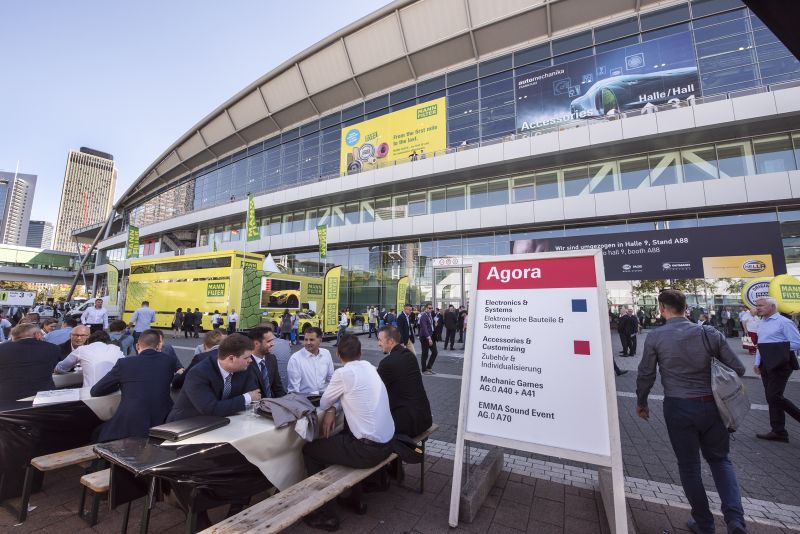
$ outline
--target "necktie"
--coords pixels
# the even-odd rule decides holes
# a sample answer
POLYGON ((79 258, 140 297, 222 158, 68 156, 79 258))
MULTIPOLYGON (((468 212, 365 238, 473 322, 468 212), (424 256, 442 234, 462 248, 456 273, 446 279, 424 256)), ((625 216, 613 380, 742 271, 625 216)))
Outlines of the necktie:
POLYGON ((270 382, 269 381, 269 377, 267 369, 263 358, 259 365, 261 373, 263 380, 265 393, 267 398, 271 397, 271 389, 269 386, 270 382))
POLYGON ((230 396, 232 387, 232 374, 229 374, 225 377, 224 382, 223 395, 223 399, 227 399, 230 396))

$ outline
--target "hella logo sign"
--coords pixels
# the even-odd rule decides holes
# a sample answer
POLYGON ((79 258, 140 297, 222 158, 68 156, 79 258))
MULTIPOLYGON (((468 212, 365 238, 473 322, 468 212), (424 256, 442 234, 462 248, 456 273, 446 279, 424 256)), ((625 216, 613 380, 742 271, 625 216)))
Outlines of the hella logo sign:
POLYGON ((757 260, 749 260, 744 263, 742 267, 745 271, 753 273, 757 273, 762 272, 766 269, 766 265, 763 261, 757 260))

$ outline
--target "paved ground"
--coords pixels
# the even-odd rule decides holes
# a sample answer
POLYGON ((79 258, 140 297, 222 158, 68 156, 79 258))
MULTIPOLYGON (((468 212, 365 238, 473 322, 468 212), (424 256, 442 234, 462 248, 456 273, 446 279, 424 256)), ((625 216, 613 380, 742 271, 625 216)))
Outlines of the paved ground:
MULTIPOLYGON (((564 463, 559 460, 515 451, 506 451, 504 471, 473 524, 462 524, 458 530, 477 532, 593 533, 607 531, 592 466, 564 463)), ((450 485, 463 361, 463 351, 441 351, 434 369, 438 375, 423 377, 439 430, 430 443, 426 492, 423 496, 394 485, 388 493, 367 495, 368 513, 361 517, 342 511, 343 532, 411 532, 430 533, 447 531, 450 485)), ((635 370, 639 358, 616 358, 619 366, 633 371, 617 379, 617 386, 627 499, 633 523, 639 533, 683 533, 688 512, 661 414, 660 384, 653 391, 650 422, 635 417, 635 370)), ((774 533, 800 529, 800 425, 789 421, 791 444, 766 443, 756 439, 753 434, 767 429, 763 390, 757 378, 745 380, 754 407, 743 429, 735 434, 731 454, 742 486, 750 532, 774 533)), ((24 525, 13 528, 13 516, 0 508, 0 532, 113 532, 119 529, 121 513, 101 511, 101 522, 91 530, 76 516, 79 470, 66 470, 47 475, 44 492, 33 497, 32 504, 38 506, 24 525)), ((181 532, 184 515, 161 502, 153 515, 151 532, 181 532)), ((362 336, 365 358, 376 364, 381 356, 374 341, 362 336)), ((178 339, 174 341, 182 360, 189 361, 195 341, 178 339)), ((703 470, 712 503, 719 504, 708 469, 703 470)), ((800 383, 791 382, 786 395, 800 401, 800 383)), ((131 531, 138 527, 141 503, 135 504, 130 525, 131 531)), ((486 452, 485 445, 473 444, 472 458, 479 461, 486 452)), ((414 485, 416 468, 409 467, 406 485, 414 485)), ((304 525, 296 525, 291 532, 309 531, 304 525)), ((732 342, 732 348, 746 360, 744 352, 732 342)), ((225 510, 215 510, 211 518, 220 518, 225 510)), ((616 336, 612 336, 616 351, 620 346, 616 336)), ((725 532, 722 523, 718 520, 718 531, 725 532)))

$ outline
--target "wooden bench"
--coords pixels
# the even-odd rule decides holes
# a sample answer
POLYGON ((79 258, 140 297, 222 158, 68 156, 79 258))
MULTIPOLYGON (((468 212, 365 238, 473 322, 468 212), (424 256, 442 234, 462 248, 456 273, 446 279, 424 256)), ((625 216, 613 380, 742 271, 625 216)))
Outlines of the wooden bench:
POLYGON ((18 517, 18 523, 22 523, 27 519, 27 515, 32 488, 33 487, 34 469, 43 473, 56 470, 75 465, 83 465, 86 467, 97 458, 92 445, 86 446, 50 454, 32 458, 27 468, 23 488, 18 517))
MULTIPOLYGON (((80 482, 84 488, 84 492, 88 490, 92 493, 92 504, 87 519, 87 513, 85 509, 85 493, 82 495, 79 507, 79 516, 86 521, 91 527, 97 523, 97 519, 101 497, 109 492, 110 486, 111 469, 107 469, 86 474, 81 477, 80 482)), ((124 512, 121 532, 124 534, 127 528, 131 504, 132 503, 128 502, 124 512)))
MULTIPOLYGON (((333 465, 314 475, 307 478, 285 490, 238 513, 203 531, 204 534, 225 534, 254 533, 265 534, 279 532, 295 523, 303 517, 314 511, 398 458, 397 454, 392 453, 389 457, 374 467, 363 469, 356 469, 339 465, 333 465)), ((424 483, 425 443, 431 434, 439 427, 435 424, 414 440, 422 443, 423 459, 421 466, 421 491, 424 483)))

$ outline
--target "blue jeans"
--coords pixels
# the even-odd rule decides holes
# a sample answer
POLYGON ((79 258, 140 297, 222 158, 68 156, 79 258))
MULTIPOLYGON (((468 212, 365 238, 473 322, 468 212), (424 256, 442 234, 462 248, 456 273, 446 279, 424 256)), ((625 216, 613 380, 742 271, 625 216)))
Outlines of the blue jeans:
POLYGON ((298 330, 297 328, 293 328, 291 331, 291 342, 292 344, 296 344, 297 342, 298 330))
POLYGON ((722 422, 715 403, 671 397, 664 398, 663 413, 672 447, 677 458, 680 477, 685 494, 692 508, 691 514, 700 530, 705 533, 714 533, 714 518, 709 509, 708 501, 701 476, 700 451, 710 467, 717 491, 720 496, 722 512, 729 530, 737 526, 743 527, 745 523, 742 509, 740 490, 733 466, 728 457, 729 449, 729 434, 722 422))
POLYGON ((340 325, 337 332, 337 345, 341 338, 346 332, 347 328, 346 326, 342 326, 340 325))

